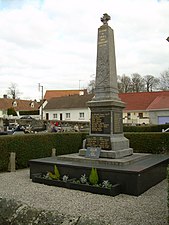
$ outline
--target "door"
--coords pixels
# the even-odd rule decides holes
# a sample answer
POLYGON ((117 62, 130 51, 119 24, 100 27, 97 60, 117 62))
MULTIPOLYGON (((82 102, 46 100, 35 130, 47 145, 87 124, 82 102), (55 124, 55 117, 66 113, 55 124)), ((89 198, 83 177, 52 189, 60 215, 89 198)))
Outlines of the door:
POLYGON ((46 120, 49 120, 49 113, 46 113, 46 120))
POLYGON ((158 124, 169 124, 169 116, 160 116, 162 117, 158 117, 158 124))

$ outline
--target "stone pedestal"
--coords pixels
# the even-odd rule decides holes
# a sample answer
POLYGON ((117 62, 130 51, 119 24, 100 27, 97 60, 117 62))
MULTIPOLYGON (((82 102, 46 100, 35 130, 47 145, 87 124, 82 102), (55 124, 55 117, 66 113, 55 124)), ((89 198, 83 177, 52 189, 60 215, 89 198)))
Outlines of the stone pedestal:
POLYGON ((134 154, 133 153, 133 149, 129 147, 129 141, 128 139, 124 137, 123 131, 122 116, 122 110, 124 106, 124 104, 120 101, 116 101, 107 100, 103 101, 92 101, 88 102, 88 104, 91 110, 91 118, 90 133, 86 140, 86 149, 81 149, 79 151, 79 155, 81 156, 85 156, 86 154, 86 150, 89 147, 99 147, 101 148, 100 157, 103 158, 120 158, 134 154))

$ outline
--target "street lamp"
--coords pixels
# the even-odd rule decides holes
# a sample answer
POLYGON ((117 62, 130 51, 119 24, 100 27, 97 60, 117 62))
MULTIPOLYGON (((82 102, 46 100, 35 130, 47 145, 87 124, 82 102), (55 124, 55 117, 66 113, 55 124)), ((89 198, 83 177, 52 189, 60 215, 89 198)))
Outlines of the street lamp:
POLYGON ((39 82, 38 87, 40 92, 41 89, 41 102, 42 100, 41 109, 41 120, 43 120, 43 87, 39 82))

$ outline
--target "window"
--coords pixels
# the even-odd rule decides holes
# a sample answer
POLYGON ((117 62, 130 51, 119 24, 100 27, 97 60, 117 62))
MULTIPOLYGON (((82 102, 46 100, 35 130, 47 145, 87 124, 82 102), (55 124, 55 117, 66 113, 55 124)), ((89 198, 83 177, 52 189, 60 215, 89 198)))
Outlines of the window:
POLYGON ((53 119, 57 119, 57 114, 53 114, 53 119))
POLYGON ((143 118, 143 113, 138 113, 139 118, 143 118))
POLYGON ((34 107, 34 102, 30 102, 32 103, 30 104, 33 109, 34 107))
POLYGON ((127 119, 130 120, 131 118, 131 113, 127 113, 127 119))
POLYGON ((80 112, 79 115, 80 119, 84 119, 84 112, 80 112))
POLYGON ((66 113, 66 119, 70 119, 70 113, 66 113))
POLYGON ((13 107, 17 107, 17 102, 15 100, 13 103, 13 107))

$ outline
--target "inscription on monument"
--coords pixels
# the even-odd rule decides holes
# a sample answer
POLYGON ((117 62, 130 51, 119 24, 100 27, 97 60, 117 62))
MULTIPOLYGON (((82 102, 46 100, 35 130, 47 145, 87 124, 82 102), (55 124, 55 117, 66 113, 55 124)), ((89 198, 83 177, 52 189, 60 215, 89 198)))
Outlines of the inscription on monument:
POLYGON ((122 113, 120 112, 114 112, 113 115, 113 127, 114 133, 122 133, 123 132, 122 121, 122 113))
POLYGON ((110 112, 92 112, 91 115, 91 133, 98 134, 110 134, 110 125, 111 117, 110 112))
POLYGON ((98 43, 99 47, 102 47, 106 45, 107 43, 107 38, 106 31, 108 30, 104 29, 100 29, 102 30, 99 30, 99 38, 98 43))
POLYGON ((111 150, 111 146, 110 137, 100 136, 88 136, 86 140, 86 147, 100 147, 102 149, 107 150, 111 150))

